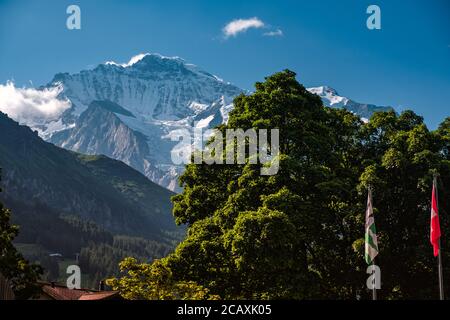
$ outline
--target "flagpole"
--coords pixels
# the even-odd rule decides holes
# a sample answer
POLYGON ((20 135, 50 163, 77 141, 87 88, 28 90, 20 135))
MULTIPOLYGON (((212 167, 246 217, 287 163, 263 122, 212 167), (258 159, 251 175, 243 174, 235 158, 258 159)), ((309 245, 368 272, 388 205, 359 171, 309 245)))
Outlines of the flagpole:
MULTIPOLYGON (((373 301, 377 300, 377 291, 376 286, 377 288, 376 278, 377 278, 375 274, 374 281, 372 291, 372 299, 373 301)), ((371 204, 373 205, 372 201, 373 201, 372 187, 370 184, 368 187, 368 191, 371 204)), ((375 258, 373 258, 372 261, 372 266, 374 267, 376 266, 375 262, 375 258)), ((375 268, 373 268, 373 272, 375 272, 375 268)))
MULTIPOLYGON (((439 284, 440 300, 444 300, 445 299, 444 295, 443 276, 442 264, 441 249, 441 242, 439 237, 439 241, 438 264, 438 268, 439 284)), ((433 182, 435 190, 436 203, 438 210, 438 214, 440 213, 439 210, 439 199, 438 195, 437 178, 437 174, 435 174, 433 178, 433 182)))
POLYGON ((440 239, 439 242, 439 246, 438 265, 439 281, 440 299, 441 300, 445 300, 444 295, 443 278, 442 263, 441 254, 441 250, 440 239))
MULTIPOLYGON (((375 275, 374 280, 374 285, 372 291, 372 300, 377 300, 377 291, 376 286, 377 288, 377 284, 376 280, 377 278, 375 275)), ((372 264, 374 267, 375 265, 375 259, 373 259, 372 264)), ((372 270, 375 271, 375 269, 372 270)))

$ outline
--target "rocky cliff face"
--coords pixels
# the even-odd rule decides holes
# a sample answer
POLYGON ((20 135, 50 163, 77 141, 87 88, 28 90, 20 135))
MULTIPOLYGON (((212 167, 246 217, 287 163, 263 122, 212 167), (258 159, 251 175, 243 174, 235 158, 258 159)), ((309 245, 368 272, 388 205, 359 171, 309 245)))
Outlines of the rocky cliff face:
POLYGON ((51 142, 64 148, 86 154, 102 154, 121 161, 158 181, 165 175, 155 167, 155 162, 150 153, 147 137, 139 132, 133 130, 126 125, 111 109, 131 117, 133 115, 115 104, 116 108, 107 108, 113 103, 105 101, 93 101, 87 109, 76 119, 75 124, 72 128, 54 133, 49 140, 51 142))

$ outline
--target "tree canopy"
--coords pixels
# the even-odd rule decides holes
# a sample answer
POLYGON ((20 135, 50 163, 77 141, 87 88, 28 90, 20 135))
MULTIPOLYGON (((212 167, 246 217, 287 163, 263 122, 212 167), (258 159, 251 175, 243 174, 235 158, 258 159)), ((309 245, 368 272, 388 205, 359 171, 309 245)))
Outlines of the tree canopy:
POLYGON ((41 267, 33 264, 29 264, 17 250, 14 246, 12 242, 17 235, 19 230, 16 225, 11 225, 10 222, 11 213, 8 209, 4 208, 2 203, 0 201, 0 274, 11 281, 15 295, 17 299, 25 299, 31 297, 36 293, 37 287, 37 281, 42 273, 41 267))
MULTIPOLYGON (((187 235, 174 252, 150 265, 140 265, 130 259, 123 263, 125 276, 109 282, 131 299, 130 291, 140 292, 157 281, 164 281, 168 287, 188 283, 208 291, 202 298, 217 297, 227 299, 351 299, 368 297, 366 266, 364 259, 364 216, 368 186, 372 186, 375 218, 378 231, 380 251, 377 261, 382 273, 382 289, 379 295, 383 299, 436 297, 437 287, 436 265, 429 242, 430 197, 433 174, 439 173, 441 224, 443 230, 448 230, 449 191, 443 187, 450 186, 450 118, 446 119, 436 131, 429 131, 422 118, 409 110, 399 115, 394 112, 375 113, 367 124, 349 111, 324 107, 319 97, 308 92, 297 80, 294 72, 286 70, 268 77, 249 95, 241 95, 236 98, 228 123, 217 128, 223 132, 227 129, 280 129, 280 169, 276 175, 264 176, 259 173, 261 165, 249 162, 239 165, 189 164, 179 180, 184 192, 173 197, 175 219, 178 224, 188 224, 187 235), (167 276, 150 272, 163 269, 167 276)), ((443 231, 444 261, 450 261, 447 253, 449 234, 443 231)))

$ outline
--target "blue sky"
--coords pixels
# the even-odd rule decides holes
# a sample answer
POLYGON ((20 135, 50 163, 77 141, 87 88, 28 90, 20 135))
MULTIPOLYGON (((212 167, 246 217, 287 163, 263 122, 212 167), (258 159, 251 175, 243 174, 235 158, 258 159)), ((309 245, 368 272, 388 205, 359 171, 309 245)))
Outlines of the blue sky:
POLYGON ((126 63, 132 56, 142 52, 155 52, 170 56, 179 56, 245 89, 252 89, 255 82, 274 72, 287 68, 297 72, 299 81, 307 86, 330 85, 341 94, 360 102, 394 106, 399 111, 410 107, 424 117, 431 128, 435 128, 441 120, 450 115, 450 1, 444 0, 415 1, 391 0, 366 1, 362 0, 281 1, 177 1, 53 0, 0 0, 0 84, 13 79, 18 86, 47 84, 57 72, 78 72, 109 60, 126 63), (224 38, 223 27, 232 20, 256 18, 265 25, 261 28, 251 28, 244 32, 224 38), (82 30, 67 30, 66 25, 66 7, 72 3, 81 7, 82 30), (367 30, 366 25, 366 7, 376 3, 381 9, 382 30, 367 30), (275 31, 277 36, 263 35, 275 31))

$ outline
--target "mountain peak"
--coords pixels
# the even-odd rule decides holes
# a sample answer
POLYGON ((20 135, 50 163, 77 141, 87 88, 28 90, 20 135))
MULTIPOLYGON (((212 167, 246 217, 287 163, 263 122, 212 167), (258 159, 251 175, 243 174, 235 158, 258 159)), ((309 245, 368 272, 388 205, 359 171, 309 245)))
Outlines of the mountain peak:
POLYGON ((138 75, 145 78, 152 78, 161 74, 164 78, 170 77, 187 76, 192 76, 196 78, 231 86, 233 85, 210 73, 203 70, 195 64, 189 63, 184 59, 178 56, 165 56, 158 53, 141 53, 134 56, 126 63, 118 63, 111 60, 97 66, 94 70, 98 70, 109 71, 109 67, 114 72, 124 73, 138 75))
POLYGON ((148 61, 172 62, 176 62, 181 64, 185 64, 185 60, 177 56, 172 57, 164 56, 158 53, 140 53, 130 58, 130 60, 126 63, 118 63, 114 61, 108 61, 103 64, 108 65, 112 65, 119 66, 125 68, 132 67, 138 64, 148 63, 148 61))
POLYGON ((142 53, 132 57, 128 62, 120 64, 112 61, 102 64, 91 70, 84 70, 75 74, 58 74, 48 86, 54 86, 56 82, 61 83, 63 90, 62 96, 67 97, 72 103, 73 107, 71 111, 75 116, 79 116, 89 105, 93 100, 108 100, 116 104, 115 106, 109 105, 113 110, 126 116, 133 116, 142 118, 148 121, 175 121, 194 116, 199 112, 198 106, 205 108, 209 107, 224 96, 228 102, 243 91, 237 87, 209 73, 179 57, 169 57, 154 53, 142 53), (130 112, 123 112, 123 107, 130 112), (117 107, 119 104, 122 108, 117 107))
POLYGON ((344 108, 365 119, 369 119, 374 112, 381 111, 390 111, 394 109, 391 107, 379 106, 375 105, 356 102, 346 97, 339 95, 336 90, 328 86, 321 86, 317 87, 307 88, 308 91, 319 96, 325 106, 329 107, 340 108, 344 108))
POLYGON ((308 92, 309 91, 312 93, 319 95, 330 95, 339 96, 338 92, 333 88, 328 86, 318 86, 320 87, 316 87, 308 88, 308 92))

